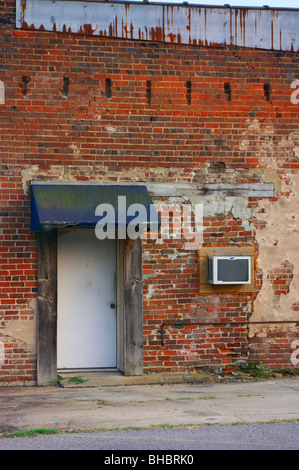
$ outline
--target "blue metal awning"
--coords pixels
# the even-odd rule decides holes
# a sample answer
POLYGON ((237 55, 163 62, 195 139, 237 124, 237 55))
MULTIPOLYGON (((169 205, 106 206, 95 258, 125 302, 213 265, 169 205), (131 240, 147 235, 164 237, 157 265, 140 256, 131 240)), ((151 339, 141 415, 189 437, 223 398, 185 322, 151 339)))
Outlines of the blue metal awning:
POLYGON ((135 223, 145 230, 157 231, 160 225, 158 216, 151 198, 145 185, 81 184, 57 184, 53 183, 45 184, 32 182, 31 187, 31 231, 34 232, 74 226, 86 228, 103 227, 119 229, 135 223))

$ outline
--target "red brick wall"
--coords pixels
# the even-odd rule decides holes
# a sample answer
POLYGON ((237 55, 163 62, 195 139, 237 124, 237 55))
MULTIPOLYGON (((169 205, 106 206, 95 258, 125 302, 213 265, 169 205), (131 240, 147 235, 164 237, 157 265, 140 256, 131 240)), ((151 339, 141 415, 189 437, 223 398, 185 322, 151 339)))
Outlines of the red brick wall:
MULTIPOLYGON (((299 57, 294 53, 233 48, 211 48, 103 39, 77 35, 14 30, 14 1, 2 1, 0 15, 0 79, 5 83, 5 105, 0 105, 1 138, 0 142, 1 226, 1 262, 0 281, 1 303, 0 339, 5 345, 5 364, 0 367, 0 379, 5 382, 34 382, 36 378, 35 347, 17 335, 10 335, 9 325, 35 323, 36 271, 36 239, 29 231, 30 212, 27 188, 30 178, 97 181, 104 180, 216 183, 249 183, 264 182, 260 169, 265 165, 268 149, 261 157, 260 148, 269 139, 268 126, 273 127, 272 143, 285 137, 286 145, 275 148, 275 163, 279 177, 286 180, 286 175, 298 171, 298 160, 288 145, 288 136, 298 130, 298 108, 290 103, 291 81, 299 77, 299 57), (270 84, 270 102, 264 98, 264 83, 270 84), (111 80, 111 97, 108 96, 107 79, 111 80), (259 124, 258 129, 251 125, 256 119, 259 124), (230 83, 230 98, 227 92, 226 83, 230 83), (69 78, 66 94, 64 78, 69 78)), ((241 360, 250 360, 267 362, 270 342, 272 357, 280 353, 276 346, 287 343, 283 358, 288 367, 290 350, 287 331, 281 337, 281 330, 270 330, 266 340, 255 336, 248 338, 246 326, 228 323, 245 321, 253 312, 252 298, 247 295, 221 295, 199 296, 197 290, 197 255, 195 251, 186 251, 179 242, 169 241, 159 245, 148 239, 144 244, 144 372, 197 370, 204 366, 218 367, 241 360), (162 345, 162 322, 169 322, 164 327, 164 341, 162 345)), ((254 230, 249 230, 231 214, 205 218, 205 244, 256 244, 254 230)), ((273 278, 273 296, 286 294, 291 277, 289 265, 282 264, 280 269, 270 274, 273 278), (276 291, 278 282, 282 287, 282 291, 276 291)), ((257 287, 262 283, 262 275, 258 272, 257 287)), ((257 201, 253 198, 247 202, 254 208, 257 201)), ((274 358, 270 364, 284 365, 274 358)), ((258 230, 260 221, 251 221, 258 230)))
POLYGON ((285 368, 291 368, 296 367, 299 361, 298 342, 298 330, 297 325, 291 329, 282 324, 283 325, 262 325, 256 333, 250 334, 249 345, 249 354, 250 362, 254 364, 258 364, 262 363, 266 368, 278 369, 285 368))
POLYGON ((13 324, 19 323, 19 328, 26 328, 25 322, 35 322, 33 307, 36 296, 36 280, 37 276, 36 265, 37 256, 35 238, 29 231, 30 217, 30 211, 29 200, 25 196, 22 190, 21 175, 20 169, 15 165, 4 164, 2 155, 0 183, 1 191, 1 208, 0 212, 1 222, 1 242, 0 246, 1 260, 0 276, 1 320, 0 340, 5 344, 5 363, 0 368, 0 379, 5 382, 25 381, 31 381, 35 379, 36 362, 34 350, 27 345, 25 341, 20 339, 16 329, 16 337, 12 336, 6 328, 13 324))

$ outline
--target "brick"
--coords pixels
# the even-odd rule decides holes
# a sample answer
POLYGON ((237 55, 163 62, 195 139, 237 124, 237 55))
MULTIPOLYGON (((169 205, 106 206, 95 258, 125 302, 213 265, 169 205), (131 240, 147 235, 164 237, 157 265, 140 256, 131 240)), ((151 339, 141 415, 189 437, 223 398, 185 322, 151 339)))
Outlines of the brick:
MULTIPOLYGON (((212 47, 148 43, 62 34, 15 30, 13 25, 5 25, 5 35, 0 36, 0 47, 6 51, 0 66, 0 79, 5 83, 7 105, 1 105, 0 241, 1 269, 0 276, 3 334, 9 321, 26 321, 35 317, 33 307, 37 285, 37 248, 35 236, 30 234, 30 196, 24 193, 24 172, 42 180, 61 179, 77 181, 135 181, 219 183, 263 183, 263 170, 275 169, 289 191, 272 199, 272 204, 293 194, 288 174, 296 175, 299 165, 293 153, 299 144, 288 138, 298 132, 298 108, 290 103, 290 76, 297 78, 298 62, 296 53, 282 52, 278 58, 273 51, 222 48, 219 63, 219 49, 212 47), (271 83, 271 102, 265 102, 263 94, 264 72, 271 83), (231 102, 226 101, 222 85, 231 81, 231 102), (30 77, 26 97, 21 93, 22 75, 30 77), (111 78, 111 99, 105 96, 105 79, 111 78), (69 95, 63 98, 63 80, 69 76, 69 95), (151 99, 149 105, 146 98, 146 80, 151 80, 151 99), (186 80, 191 82, 191 104, 187 105, 186 80)), ((179 372, 197 370, 206 365, 216 368, 235 362, 247 355, 258 363, 261 359, 269 366, 290 365, 290 345, 296 334, 290 335, 288 330, 260 327, 265 336, 247 338, 247 329, 237 323, 254 313, 252 303, 246 304, 247 295, 199 296, 197 290, 198 274, 196 253, 185 252, 183 242, 170 240, 159 245, 147 239, 143 241, 143 254, 149 258, 143 264, 144 282, 143 316, 144 320, 144 372, 179 372), (162 321, 174 322, 164 328, 164 347, 161 342, 162 321), (207 323, 192 325, 174 325, 181 321, 207 323), (227 326, 228 320, 237 324, 227 326)), ((205 217, 204 245, 256 244, 255 234, 230 214, 205 217)), ((17 340, 4 345, 11 362, 0 370, 1 380, 8 382, 33 382, 36 378, 36 357, 17 340)), ((293 278, 293 265, 283 263, 269 273, 257 272, 258 290, 268 273, 274 302, 288 295, 293 278)), ((14 14, 15 2, 5 2, 4 13, 14 14)), ((252 220, 256 230, 263 230, 267 222, 252 220)), ((248 202, 253 209, 260 202, 253 198, 248 202)), ((292 308, 294 314, 299 308, 295 301, 292 308)))

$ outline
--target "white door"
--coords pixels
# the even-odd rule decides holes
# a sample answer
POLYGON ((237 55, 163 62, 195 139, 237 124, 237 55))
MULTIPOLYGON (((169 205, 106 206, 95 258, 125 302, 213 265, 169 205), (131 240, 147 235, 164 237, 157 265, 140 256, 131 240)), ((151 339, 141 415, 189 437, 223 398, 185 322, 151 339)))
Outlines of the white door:
POLYGON ((116 367, 116 240, 100 240, 96 238, 94 230, 76 230, 60 230, 58 236, 58 270, 57 274, 58 284, 57 343, 57 369, 70 369, 105 368, 116 367))

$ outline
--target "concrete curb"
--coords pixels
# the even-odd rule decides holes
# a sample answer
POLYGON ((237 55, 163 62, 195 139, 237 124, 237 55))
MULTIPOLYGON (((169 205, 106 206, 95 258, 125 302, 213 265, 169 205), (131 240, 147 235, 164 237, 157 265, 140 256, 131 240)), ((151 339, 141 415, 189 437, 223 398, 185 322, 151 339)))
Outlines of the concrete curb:
POLYGON ((206 373, 180 374, 155 374, 139 376, 124 376, 118 372, 83 372, 81 373, 59 373, 59 385, 64 388, 80 388, 97 387, 114 386, 137 385, 164 384, 189 383, 213 383, 218 379, 214 375, 206 373))

